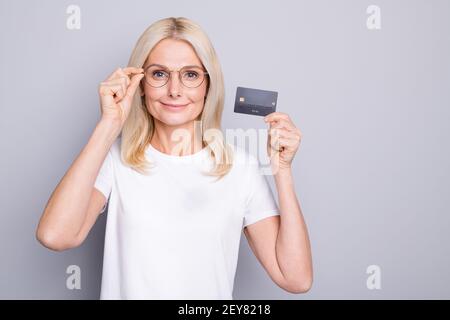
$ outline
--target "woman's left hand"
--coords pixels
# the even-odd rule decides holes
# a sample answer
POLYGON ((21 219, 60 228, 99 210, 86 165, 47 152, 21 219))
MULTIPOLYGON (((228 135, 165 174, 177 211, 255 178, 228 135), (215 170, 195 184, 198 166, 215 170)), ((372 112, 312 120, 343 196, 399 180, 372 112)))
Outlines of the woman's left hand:
POLYGON ((270 125, 267 143, 267 152, 270 159, 271 165, 274 172, 272 173, 276 174, 278 170, 289 169, 291 166, 292 161, 299 147, 302 137, 302 133, 294 124, 287 114, 280 112, 274 112, 264 117, 264 121, 270 125))

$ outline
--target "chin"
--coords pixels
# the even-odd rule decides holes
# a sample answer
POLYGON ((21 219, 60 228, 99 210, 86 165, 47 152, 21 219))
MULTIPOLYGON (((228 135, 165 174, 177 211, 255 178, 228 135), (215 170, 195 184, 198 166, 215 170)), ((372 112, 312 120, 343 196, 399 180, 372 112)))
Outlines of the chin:
POLYGON ((185 114, 170 114, 163 112, 161 113, 160 114, 160 121, 167 125, 173 126, 177 126, 185 124, 191 121, 191 117, 185 114))

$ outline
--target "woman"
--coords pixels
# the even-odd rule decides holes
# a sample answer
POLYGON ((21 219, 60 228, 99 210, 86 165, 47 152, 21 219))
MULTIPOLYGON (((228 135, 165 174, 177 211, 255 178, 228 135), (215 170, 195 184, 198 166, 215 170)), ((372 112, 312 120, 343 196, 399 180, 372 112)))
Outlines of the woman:
POLYGON ((259 170, 258 160, 239 147, 231 146, 222 139, 220 124, 224 101, 224 86, 222 72, 214 49, 207 36, 195 22, 185 18, 167 18, 153 23, 140 37, 133 51, 127 68, 115 70, 99 87, 102 116, 88 142, 51 195, 36 232, 37 239, 46 247, 59 251, 79 246, 84 240, 98 217, 108 206, 101 293, 101 299, 231 299, 238 254, 240 236, 243 228, 252 250, 273 281, 288 292, 299 293, 308 291, 312 282, 312 261, 307 231, 294 190, 291 163, 300 143, 301 134, 286 114, 277 112, 264 117, 271 129, 267 146, 279 196, 279 209, 267 182, 259 170))

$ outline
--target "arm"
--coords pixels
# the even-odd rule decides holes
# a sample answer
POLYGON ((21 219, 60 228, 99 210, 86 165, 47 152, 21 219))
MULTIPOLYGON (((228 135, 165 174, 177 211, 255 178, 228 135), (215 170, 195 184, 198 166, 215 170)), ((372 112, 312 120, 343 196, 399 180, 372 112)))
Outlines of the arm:
POLYGON ((106 200, 104 196, 93 187, 102 164, 114 141, 120 132, 120 127, 115 122, 107 120, 101 120, 96 126, 88 142, 66 173, 53 192, 45 208, 36 231, 36 239, 48 248, 59 251, 71 248, 80 245, 90 230, 106 200))
POLYGON ((291 170, 280 170, 275 176, 275 180, 279 197, 280 209, 280 222, 276 244, 276 254, 280 269, 286 281, 293 284, 302 292, 308 291, 312 284, 313 274, 311 250, 309 238, 307 229, 300 206, 295 193, 293 176, 291 170))
POLYGON ((287 291, 294 293, 302 293, 307 291, 312 287, 313 271, 310 242, 305 221, 295 191, 291 167, 292 160, 299 146, 302 135, 292 122, 288 115, 279 112, 275 112, 265 117, 265 121, 270 123, 271 128, 268 143, 268 153, 270 157, 279 199, 280 216, 270 217, 248 226, 244 232, 254 253, 275 283, 287 291))
POLYGON ((312 287, 313 272, 311 251, 307 228, 297 199, 295 193, 292 175, 290 170, 280 171, 275 175, 275 180, 277 188, 280 207, 280 216, 269 217, 246 227, 244 232, 251 248, 257 258, 274 282, 279 286, 285 290, 292 293, 303 293, 308 291, 312 287))
POLYGON ((140 81, 143 77, 143 68, 128 67, 124 69, 118 68, 104 81, 99 86, 100 101, 102 116, 87 144, 83 149, 57 186, 48 201, 36 231, 36 238, 45 246, 51 249, 59 251, 78 246, 83 242, 106 201, 106 197, 93 187, 101 167, 113 143, 120 133, 130 111, 132 100, 140 81))

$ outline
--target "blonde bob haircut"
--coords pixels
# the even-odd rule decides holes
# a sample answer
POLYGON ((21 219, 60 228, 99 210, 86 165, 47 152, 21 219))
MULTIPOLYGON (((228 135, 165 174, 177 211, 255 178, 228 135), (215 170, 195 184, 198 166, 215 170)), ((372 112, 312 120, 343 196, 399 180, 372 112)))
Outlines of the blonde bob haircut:
MULTIPOLYGON (((225 140, 221 128, 221 120, 225 95, 223 75, 216 53, 208 37, 198 24, 184 17, 169 17, 155 22, 148 27, 139 38, 128 62, 128 66, 141 68, 155 45, 162 40, 167 38, 185 41, 191 45, 208 73, 207 80, 207 91, 202 112, 199 116, 200 130, 196 130, 201 136, 202 145, 206 146, 210 159, 214 159, 211 171, 202 173, 204 174, 217 177, 216 181, 220 179, 230 171, 233 163, 233 149, 225 140)), ((139 87, 134 96, 129 116, 125 122, 121 134, 121 159, 124 164, 142 174, 148 174, 153 165, 145 157, 145 152, 154 132, 154 118, 148 111, 146 107, 145 96, 141 96, 139 87)))

